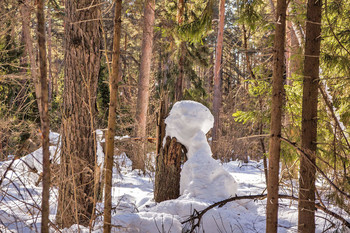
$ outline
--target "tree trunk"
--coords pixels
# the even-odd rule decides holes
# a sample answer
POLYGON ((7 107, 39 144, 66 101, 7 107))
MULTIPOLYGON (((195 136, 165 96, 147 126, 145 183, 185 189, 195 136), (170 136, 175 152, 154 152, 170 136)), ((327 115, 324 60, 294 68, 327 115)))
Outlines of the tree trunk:
POLYGON ((41 203, 42 214, 41 233, 49 233, 49 213, 50 215, 49 201, 50 191, 49 193, 50 183, 50 163, 49 140, 49 126, 48 103, 48 94, 47 71, 46 55, 45 32, 44 5, 44 0, 39 0, 37 6, 38 37, 39 53, 40 73, 41 101, 41 110, 40 114, 41 122, 42 139, 43 157, 43 175, 42 182, 43 186, 42 197, 42 205, 41 203))
POLYGON ((213 157, 218 157, 216 148, 219 135, 219 124, 220 120, 219 116, 221 104, 222 95, 221 90, 221 75, 220 75, 222 55, 223 39, 224 28, 225 12, 225 0, 220 0, 219 11, 219 17, 218 34, 217 39, 216 52, 214 68, 214 86, 213 105, 214 125, 212 131, 212 141, 213 153, 213 157))
POLYGON ((22 33, 25 44, 25 50, 29 58, 30 64, 31 77, 34 84, 37 103, 39 111, 40 112, 42 112, 41 107, 41 102, 40 104, 41 98, 40 93, 41 93, 39 80, 38 67, 36 62, 33 44, 33 40, 32 39, 30 30, 31 12, 30 8, 31 8, 29 0, 25 0, 21 5, 20 9, 22 20, 22 33))
POLYGON ((47 35, 48 33, 47 40, 47 47, 48 47, 47 51, 48 69, 48 78, 49 86, 48 84, 49 90, 49 95, 48 99, 49 103, 51 102, 53 90, 52 66, 52 25, 51 12, 51 8, 49 7, 47 8, 48 24, 48 30, 47 35))
POLYGON ((98 77, 100 66, 100 41, 101 35, 99 26, 100 22, 96 20, 100 17, 100 11, 99 6, 91 7, 91 0, 65 0, 65 68, 63 102, 62 124, 61 177, 59 188, 57 222, 61 228, 69 227, 73 224, 79 224, 87 226, 91 223, 95 209, 95 205, 96 195, 94 186, 96 158, 95 116, 96 94, 98 77))
POLYGON ((166 200, 175 199, 179 197, 180 193, 180 181, 181 163, 181 159, 184 155, 185 147, 174 138, 167 137, 166 142, 164 146, 161 150, 159 155, 157 155, 156 173, 155 180, 154 198, 156 202, 161 202, 166 200))
MULTIPOLYGON (((287 38, 286 45, 287 43, 287 48, 285 53, 286 57, 286 79, 287 77, 286 84, 288 85, 292 85, 293 81, 292 80, 292 76, 295 75, 301 75, 302 70, 302 56, 301 58, 302 52, 301 46, 299 43, 294 29, 291 21, 287 21, 287 32, 286 34, 287 38)), ((286 113, 285 112, 283 127, 285 127, 288 131, 289 136, 294 134, 290 127, 291 123, 290 117, 291 116, 286 113)))
POLYGON ((303 92, 302 109, 302 133, 301 138, 302 148, 306 151, 310 152, 312 163, 311 163, 302 155, 300 161, 299 195, 298 218, 298 232, 315 232, 315 171, 316 173, 315 167, 311 164, 316 162, 316 150, 317 146, 316 142, 317 138, 317 115, 319 71, 319 62, 321 35, 321 22, 322 0, 308 0, 307 10, 306 33, 305 51, 304 70, 303 92))
POLYGON ((118 89, 118 84, 120 81, 121 77, 119 73, 120 57, 120 50, 121 28, 121 22, 122 0, 117 0, 116 2, 114 20, 113 50, 112 57, 112 73, 110 76, 110 102, 109 106, 108 127, 106 141, 105 171, 105 183, 104 206, 104 221, 103 232, 107 233, 111 232, 111 220, 112 198, 112 176, 113 166, 114 146, 114 142, 116 123, 116 112, 118 89))
MULTIPOLYGON (((178 76, 176 81, 175 92, 175 102, 178 101, 182 100, 183 96, 184 75, 185 57, 185 46, 186 46, 184 41, 181 41, 181 42, 178 49, 179 49, 179 68, 178 66, 179 71, 178 76)), ((177 22, 180 26, 183 22, 183 16, 184 12, 185 2, 184 0, 178 0, 177 13, 177 22)))
POLYGON ((289 85, 292 82, 288 79, 292 77, 292 74, 300 74, 301 76, 302 69, 301 71, 302 66, 301 51, 301 46, 298 41, 295 31, 292 25, 292 21, 291 23, 289 20, 287 28, 290 30, 287 34, 288 38, 288 44, 287 59, 286 57, 287 63, 287 81, 289 85))
POLYGON ((278 215, 278 202, 279 180, 280 143, 282 120, 282 112, 284 89, 284 80, 285 66, 284 62, 285 46, 286 11, 287 4, 285 0, 277 0, 276 27, 274 44, 273 75, 271 113, 270 138, 269 147, 269 155, 268 178, 267 186, 266 227, 266 233, 277 233, 278 215))
POLYGON ((142 51, 140 69, 140 74, 138 84, 138 92, 136 113, 137 131, 137 136, 141 138, 140 147, 137 154, 134 159, 133 164, 133 169, 140 169, 144 170, 144 156, 146 152, 146 144, 147 140, 146 136, 147 120, 147 115, 149 100, 149 83, 151 72, 152 51, 153 43, 153 29, 155 17, 154 12, 155 4, 155 0, 145 0, 144 13, 142 51))
POLYGON ((167 104, 164 97, 161 103, 160 109, 158 114, 157 125, 157 136, 156 134, 157 141, 156 154, 157 152, 156 167, 155 183, 154 192, 154 197, 156 202, 160 202, 166 200, 178 198, 180 194, 180 182, 181 162, 181 158, 186 156, 186 148, 181 144, 174 138, 166 137, 166 143, 163 148, 163 140, 165 136, 165 119, 168 113, 167 104))

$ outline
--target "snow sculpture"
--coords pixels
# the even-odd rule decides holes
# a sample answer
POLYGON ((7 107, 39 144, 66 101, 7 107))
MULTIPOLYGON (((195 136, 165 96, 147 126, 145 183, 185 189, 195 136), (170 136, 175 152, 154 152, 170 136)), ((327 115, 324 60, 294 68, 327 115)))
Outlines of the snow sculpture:
POLYGON ((197 102, 191 101, 180 101, 175 104, 169 114, 165 121, 166 125, 166 136, 176 137, 178 141, 184 145, 188 151, 187 155, 188 159, 184 165, 181 172, 180 187, 180 194, 207 200, 215 201, 227 198, 236 194, 237 190, 237 184, 234 178, 228 172, 224 170, 218 162, 212 158, 212 154, 211 149, 207 141, 206 134, 213 126, 214 118, 207 107, 197 102))

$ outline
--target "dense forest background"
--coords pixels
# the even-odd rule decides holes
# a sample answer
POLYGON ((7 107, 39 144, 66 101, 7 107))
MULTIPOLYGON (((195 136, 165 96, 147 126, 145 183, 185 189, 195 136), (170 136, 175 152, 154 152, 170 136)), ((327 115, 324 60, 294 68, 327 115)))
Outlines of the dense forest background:
MULTIPOLYGON (((278 92, 281 96, 281 127, 278 139, 281 143, 279 185, 284 186, 283 180, 299 179, 300 158, 305 154, 314 156, 314 163, 317 167, 317 177, 322 173, 326 175, 334 188, 328 199, 349 213, 350 177, 349 173, 350 81, 350 6, 347 0, 326 0, 321 4, 322 16, 321 23, 312 23, 319 26, 322 33, 316 37, 321 42, 319 55, 305 55, 307 36, 307 23, 310 12, 307 1, 241 0, 232 1, 204 0, 193 1, 177 0, 163 0, 85 1, 71 1, 49 0, 44 2, 46 48, 49 130, 63 134, 63 148, 76 148, 68 143, 77 136, 69 136, 71 131, 83 130, 78 135, 94 134, 98 128, 103 130, 107 145, 109 135, 113 140, 112 156, 123 151, 132 159, 134 168, 153 172, 157 170, 149 153, 159 151, 159 118, 163 107, 165 116, 177 100, 191 100, 199 102, 211 109, 215 119, 214 128, 208 134, 214 157, 224 162, 235 160, 264 160, 265 176, 267 181, 271 127, 277 120, 271 121, 271 110, 276 103, 272 101, 276 59, 276 41, 283 36, 281 73, 278 77, 284 88, 278 92), (302 141, 303 111, 316 105, 317 139, 311 143, 318 147, 313 153, 302 141), (307 70, 316 70, 320 75, 312 82, 316 84, 316 101, 308 104, 303 103, 303 89, 307 70), (306 57, 316 58, 319 62, 319 67, 305 67, 306 57), (277 38, 277 25, 284 25, 285 33, 277 38), (112 99, 115 115, 114 125, 110 126, 112 99), (285 17, 278 14, 281 2, 285 4, 285 17), (68 119, 76 112, 83 112, 71 118, 78 121, 73 127, 68 119), (114 136, 130 135, 127 139, 113 141, 114 136), (117 4, 121 4, 120 18, 116 18, 117 4), (146 14, 153 14, 154 23, 151 18, 146 19, 146 14), (80 91, 79 98, 75 98, 73 93, 80 91), (88 79, 74 79, 80 75, 88 79), (76 30, 75 25, 85 25, 76 30), (88 118, 82 116, 86 110, 88 118)), ((43 134, 40 114, 45 109, 41 104, 43 93, 39 78, 42 74, 40 67, 38 21, 36 15, 39 3, 29 0, 3 0, 0 7, 0 161, 6 161, 13 155, 17 159, 34 151, 42 145, 43 134)), ((54 171, 50 181, 64 190, 69 188, 56 183, 60 179, 54 171)), ((73 222, 61 220, 61 226, 68 226, 73 222)), ((316 188, 312 194, 320 195, 316 188)), ((97 170, 92 168, 92 178, 97 170)), ((63 169, 54 166, 50 169, 63 169)), ((94 146, 94 139, 89 139, 94 146)))

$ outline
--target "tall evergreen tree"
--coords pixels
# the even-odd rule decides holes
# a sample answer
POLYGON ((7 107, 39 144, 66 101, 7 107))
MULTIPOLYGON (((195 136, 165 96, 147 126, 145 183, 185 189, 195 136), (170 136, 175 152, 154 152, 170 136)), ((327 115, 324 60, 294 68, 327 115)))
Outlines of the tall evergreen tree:
POLYGON ((136 132, 138 137, 141 137, 141 146, 136 157, 133 162, 133 168, 138 169, 144 170, 144 155, 146 152, 146 143, 147 113, 149 101, 149 85, 151 73, 152 50, 153 44, 153 31, 155 16, 155 0, 146 0, 144 7, 143 30, 142 48, 140 68, 140 73, 138 83, 138 91, 136 113, 137 128, 136 132))
POLYGON ((220 109, 222 97, 221 88, 221 74, 220 76, 222 54, 223 40, 224 29, 225 13, 225 0, 220 0, 219 5, 219 20, 217 40, 216 49, 215 59, 214 72, 214 88, 213 105, 214 125, 212 131, 213 151, 215 156, 217 157, 216 153, 217 151, 215 150, 219 134, 218 129, 219 131, 220 113, 220 109))
POLYGON ((301 143, 303 149, 309 154, 309 159, 302 155, 301 154, 300 163, 299 189, 298 222, 298 231, 311 233, 315 231, 315 180, 316 170, 314 165, 316 161, 317 137, 317 113, 319 77, 319 62, 321 38, 321 26, 322 4, 322 0, 308 0, 307 7, 306 32, 305 43, 304 75, 303 86, 302 113, 302 120, 301 143))
POLYGON ((63 103, 62 130, 62 148, 60 164, 61 164, 58 207, 57 221, 62 228, 69 227, 73 224, 79 224, 88 226, 93 218, 93 214, 95 210, 96 193, 94 185, 96 160, 95 114, 96 96, 97 84, 100 65, 100 40, 101 36, 99 22, 100 14, 99 1, 83 0, 65 0, 65 69, 63 103))
MULTIPOLYGON (((178 74, 178 76, 176 80, 175 91, 175 101, 179 101, 182 100, 183 96, 184 80, 184 76, 185 56, 185 49, 186 44, 185 41, 181 40, 178 50, 179 50, 178 74)), ((177 3, 177 22, 178 26, 182 25, 184 22, 184 17, 185 1, 183 0, 178 0, 177 3)))
POLYGON ((277 3, 276 16, 275 20, 276 24, 274 46, 273 73, 272 95, 271 112, 270 138, 269 149, 269 157, 268 176, 267 189, 266 224, 266 233, 277 233, 278 215, 278 202, 279 180, 280 145, 281 140, 282 112, 283 103, 285 66, 284 62, 285 48, 285 39, 286 17, 286 9, 287 7, 286 0, 278 0, 277 3))

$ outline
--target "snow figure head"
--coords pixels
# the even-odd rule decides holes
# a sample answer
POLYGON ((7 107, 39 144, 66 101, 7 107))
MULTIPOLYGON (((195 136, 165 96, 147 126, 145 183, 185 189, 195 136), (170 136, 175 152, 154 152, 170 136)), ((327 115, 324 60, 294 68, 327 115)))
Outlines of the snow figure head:
POLYGON ((214 118, 209 109, 200 103, 193 101, 186 100, 175 103, 168 116, 165 121, 166 125, 166 132, 167 136, 174 137, 179 141, 187 148, 188 152, 188 158, 192 156, 195 151, 194 149, 198 146, 198 142, 201 147, 205 146, 204 150, 211 155, 211 152, 205 136, 208 131, 213 127, 214 118))
POLYGON ((212 128, 214 122, 214 118, 207 107, 197 102, 191 101, 180 101, 175 104, 169 114, 165 121, 166 125, 166 136, 174 137, 187 148, 187 152, 188 161, 185 163, 181 172, 180 189, 181 194, 189 196, 213 201, 227 198, 236 194, 237 188, 237 184, 233 177, 226 171, 222 167, 218 162, 211 157, 212 153, 205 134, 212 128))

